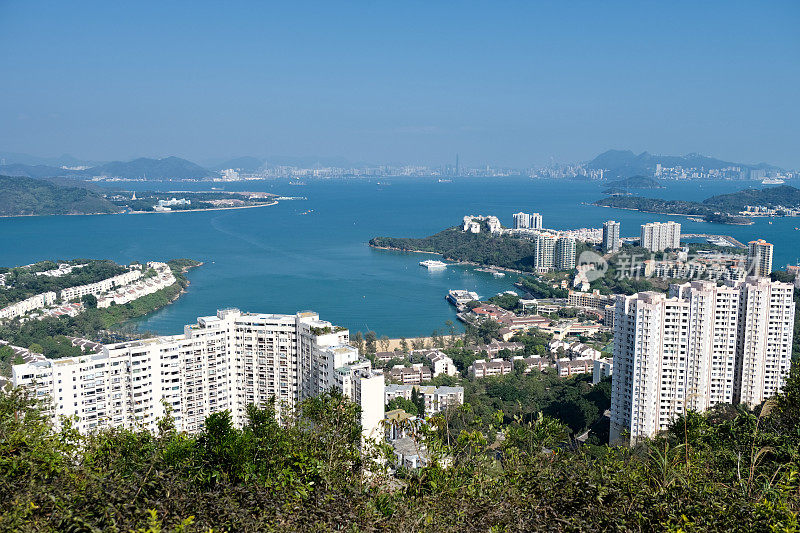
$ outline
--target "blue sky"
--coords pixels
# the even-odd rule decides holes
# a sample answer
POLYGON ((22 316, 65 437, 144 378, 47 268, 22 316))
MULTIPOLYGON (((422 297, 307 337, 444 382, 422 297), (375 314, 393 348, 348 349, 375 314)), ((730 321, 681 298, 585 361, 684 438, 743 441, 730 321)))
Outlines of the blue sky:
POLYGON ((663 153, 699 152, 731 160, 800 167, 800 2, 617 2, 611 1, 565 2, 176 2, 49 2, 0 0, 0 150, 48 156, 68 153, 86 159, 116 159, 173 154, 200 161, 239 155, 306 155, 343 156, 354 161, 443 163, 459 155, 465 164, 526 165, 587 159, 611 147, 663 153))

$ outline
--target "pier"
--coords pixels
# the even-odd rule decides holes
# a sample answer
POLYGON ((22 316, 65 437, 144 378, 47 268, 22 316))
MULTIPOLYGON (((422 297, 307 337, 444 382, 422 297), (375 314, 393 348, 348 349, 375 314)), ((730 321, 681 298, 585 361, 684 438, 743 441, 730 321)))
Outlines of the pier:
POLYGON ((702 234, 681 234, 681 239, 697 238, 710 239, 714 239, 723 240, 729 243, 731 246, 746 249, 747 246, 733 237, 726 235, 702 234))

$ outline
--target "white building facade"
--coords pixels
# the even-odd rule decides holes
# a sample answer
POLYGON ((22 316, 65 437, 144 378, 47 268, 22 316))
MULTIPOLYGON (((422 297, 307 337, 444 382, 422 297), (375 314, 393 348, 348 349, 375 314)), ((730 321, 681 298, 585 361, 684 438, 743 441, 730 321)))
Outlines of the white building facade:
POLYGON ((619 250, 621 246, 620 233, 621 223, 612 220, 610 220, 603 223, 603 235, 602 240, 603 246, 603 250, 607 252, 615 252, 619 250))
POLYGON ((611 409, 611 442, 635 442, 667 428, 674 419, 689 410, 702 411, 721 403, 744 403, 754 406, 780 391, 789 373, 794 320, 793 285, 748 277, 746 281, 719 287, 714 282, 696 281, 672 287, 670 295, 646 292, 617 298, 614 321, 614 352, 611 409))
POLYGON ((383 374, 371 369, 368 361, 359 360, 356 349, 347 346, 349 331, 320 320, 316 313, 306 312, 291 315, 253 314, 232 309, 220 311, 214 316, 200 317, 196 324, 186 326, 182 335, 168 336, 103 346, 98 354, 35 362, 13 366, 12 385, 28 387, 39 398, 48 398, 49 412, 57 426, 61 416, 74 418, 75 427, 82 432, 114 427, 142 427, 155 432, 158 421, 170 410, 178 430, 194 433, 202 429, 205 418, 212 413, 229 409, 235 426, 240 427, 246 423, 246 407, 251 404, 264 407, 274 400, 278 413, 287 412, 303 399, 336 387, 362 407, 362 424, 365 436, 376 435, 383 416, 383 374))
POLYGON ((772 271, 773 251, 773 245, 761 239, 748 242, 747 269, 749 275, 763 277, 769 277, 772 271))
POLYGON ((514 225, 514 229, 542 229, 542 216, 538 213, 529 214, 529 213, 520 212, 513 214, 514 225))
POLYGON ((666 222, 654 222, 641 225, 640 242, 641 247, 653 252, 662 251, 672 248, 677 248, 680 246, 681 224, 671 221, 666 222))
POLYGON ((571 270, 575 268, 576 260, 576 246, 575 239, 568 237, 559 237, 556 242, 555 261, 555 268, 558 270, 571 270))

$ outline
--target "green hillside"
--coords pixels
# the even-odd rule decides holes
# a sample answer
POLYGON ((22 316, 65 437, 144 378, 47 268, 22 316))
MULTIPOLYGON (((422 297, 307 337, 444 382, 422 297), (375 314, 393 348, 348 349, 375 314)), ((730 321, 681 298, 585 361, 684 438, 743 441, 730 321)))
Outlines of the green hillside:
POLYGON ((486 231, 476 234, 461 231, 454 227, 425 238, 409 238, 375 237, 370 242, 370 246, 395 249, 403 251, 419 251, 440 253, 446 260, 457 261, 468 261, 484 265, 491 265, 528 271, 532 271, 535 246, 531 240, 504 236, 493 236, 486 231))
POLYGON ((717 195, 709 198, 703 201, 704 204, 729 211, 739 211, 744 209, 748 205, 756 205, 774 207, 781 206, 788 207, 792 207, 800 205, 800 190, 790 185, 779 185, 781 186, 762 188, 764 189, 751 188, 732 193, 717 195))
POLYGON ((104 164, 87 170, 88 175, 103 175, 134 179, 138 178, 159 179, 205 178, 214 175, 210 171, 190 161, 172 156, 160 159, 141 158, 126 162, 116 161, 104 164))
POLYGON ((748 221, 737 214, 749 205, 773 207, 783 206, 789 208, 800 206, 800 189, 786 185, 781 186, 759 189, 747 189, 740 191, 711 197, 701 202, 682 200, 669 200, 649 198, 634 196, 619 196, 609 197, 596 201, 595 205, 618 208, 633 209, 645 212, 664 214, 678 214, 692 216, 700 216, 711 222, 740 224, 748 221))
POLYGON ((114 213, 122 210, 98 194, 85 188, 59 185, 46 181, 24 177, 0 176, 0 216, 47 215, 114 213))

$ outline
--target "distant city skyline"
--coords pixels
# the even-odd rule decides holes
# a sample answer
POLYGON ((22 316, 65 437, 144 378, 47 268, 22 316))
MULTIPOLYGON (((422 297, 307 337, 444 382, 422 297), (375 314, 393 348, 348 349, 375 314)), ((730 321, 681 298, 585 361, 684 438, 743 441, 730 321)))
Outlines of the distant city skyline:
POLYGON ((610 148, 668 154, 702 153, 730 161, 800 168, 796 127, 800 120, 800 35, 800 4, 739 2, 602 3, 434 4, 413 2, 397 4, 299 2, 290 4, 140 3, 124 7, 97 2, 47 3, 0 3, 0 124, 0 150, 49 156, 67 153, 79 158, 104 161, 176 155, 202 164, 231 157, 279 155, 342 157, 352 162, 453 164, 458 153, 461 167, 484 164, 521 168, 555 162, 585 161, 610 148))

